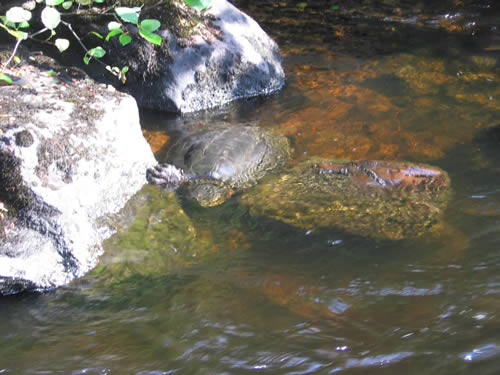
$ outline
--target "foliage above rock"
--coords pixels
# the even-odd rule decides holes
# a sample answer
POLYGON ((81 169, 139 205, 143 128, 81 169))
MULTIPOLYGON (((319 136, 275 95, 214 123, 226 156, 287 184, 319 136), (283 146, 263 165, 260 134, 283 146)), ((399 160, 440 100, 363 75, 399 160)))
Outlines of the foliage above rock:
MULTIPOLYGON (((107 70, 124 82, 128 67, 121 67, 109 66, 100 61, 106 54, 105 44, 113 37, 118 37, 120 43, 124 48, 131 42, 133 37, 139 36, 156 45, 161 45, 163 37, 156 32, 159 28, 170 30, 179 37, 187 38, 191 35, 194 27, 207 18, 199 12, 206 9, 210 6, 211 0, 167 0, 161 1, 139 0, 74 0, 31 0, 22 2, 9 2, 10 8, 0 5, 0 11, 5 10, 5 15, 0 16, 0 27, 16 40, 11 57, 5 62, 3 68, 7 67, 16 56, 17 49, 22 41, 30 39, 43 43, 53 44, 60 52, 64 52, 70 45, 70 40, 66 37, 58 37, 61 33, 60 25, 65 26, 74 40, 78 42, 85 52, 83 62, 88 65, 93 58, 105 66, 107 70), (83 34, 90 34, 98 38, 102 41, 101 45, 89 48, 84 43, 79 32, 79 25, 92 22, 96 19, 106 20, 108 31, 107 35, 102 35, 102 30, 84 30, 83 34), (76 31, 71 24, 76 24, 76 31), (45 39, 38 39, 43 35, 45 39)), ((11 83, 10 77, 2 72, 0 76, 1 81, 11 83)))

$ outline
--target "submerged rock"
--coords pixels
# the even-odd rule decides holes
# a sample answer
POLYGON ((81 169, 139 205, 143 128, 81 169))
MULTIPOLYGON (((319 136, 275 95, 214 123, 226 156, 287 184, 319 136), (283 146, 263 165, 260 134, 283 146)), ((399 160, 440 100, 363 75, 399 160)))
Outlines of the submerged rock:
POLYGON ((182 2, 174 1, 164 5, 157 5, 150 9, 146 6, 144 10, 144 17, 161 19, 164 29, 157 32, 163 37, 162 47, 158 47, 138 37, 124 49, 116 40, 115 47, 107 56, 110 62, 119 66, 128 65, 130 69, 126 86, 128 90, 136 99, 141 107, 181 113, 197 111, 218 106, 237 99, 269 94, 281 88, 284 84, 284 73, 281 63, 281 56, 278 46, 260 27, 254 20, 240 11, 226 0, 213 0, 210 8, 201 15, 196 13, 182 2), (180 17, 172 17, 172 12, 178 12, 180 17))
POLYGON ((105 253, 99 258, 99 262, 95 270, 88 274, 84 279, 91 282, 97 281, 96 286, 106 288, 106 294, 112 290, 120 290, 124 288, 123 293, 133 293, 137 280, 143 280, 149 284, 156 278, 175 278, 179 275, 197 275, 199 271, 196 267, 212 264, 225 269, 234 261, 233 252, 238 252, 250 246, 244 234, 227 221, 229 216, 213 215, 213 211, 207 216, 193 214, 189 207, 186 212, 180 198, 175 192, 162 190, 150 185, 146 185, 130 199, 121 211, 109 219, 119 232, 104 242, 105 253), (130 281, 133 286, 129 289, 130 281))
POLYGON ((0 106, 7 111, 0 119, 0 199, 9 211, 2 224, 11 223, 10 231, 0 237, 0 295, 29 290, 40 290, 62 285, 84 274, 95 265, 101 250, 101 242, 113 232, 99 221, 108 215, 117 212, 134 193, 146 182, 145 169, 155 163, 153 155, 141 133, 137 106, 133 98, 92 82, 80 71, 59 66, 52 60, 40 55, 31 57, 31 61, 10 72, 16 84, 0 87, 0 106))
POLYGON ((249 206, 251 215, 270 217, 288 224, 309 230, 324 228, 338 228, 357 235, 395 240, 418 236, 425 232, 438 221, 447 203, 449 195, 449 179, 445 171, 432 167, 401 162, 363 161, 355 163, 324 159, 318 159, 304 162, 293 167, 286 173, 274 178, 268 178, 242 195, 241 200, 249 206))
POLYGON ((210 244, 204 244, 200 239, 195 227, 182 208, 175 193, 161 191, 152 186, 147 185, 131 198, 121 211, 111 219, 113 225, 117 227, 119 232, 104 243, 106 251, 100 259, 95 273, 106 283, 122 280, 140 275, 145 276, 153 275, 157 276, 176 271, 199 261, 203 256, 210 244))

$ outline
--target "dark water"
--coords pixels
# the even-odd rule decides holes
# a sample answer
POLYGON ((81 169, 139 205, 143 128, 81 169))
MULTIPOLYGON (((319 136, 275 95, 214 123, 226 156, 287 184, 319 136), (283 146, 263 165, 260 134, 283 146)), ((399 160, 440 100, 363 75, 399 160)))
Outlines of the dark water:
POLYGON ((267 218, 253 218, 237 198, 213 209, 202 209, 148 186, 126 208, 116 224, 127 229, 108 241, 100 265, 86 277, 51 293, 8 297, 0 301, 0 373, 13 374, 335 374, 498 374, 500 369, 500 154, 499 142, 500 76, 500 16, 497 1, 432 1, 309 1, 304 9, 295 6, 300 2, 238 1, 239 5, 254 15, 281 45, 288 79, 286 89, 272 97, 238 103, 215 111, 181 119, 144 112, 144 125, 153 146, 159 154, 173 128, 223 121, 235 124, 244 122, 272 129, 289 137, 294 147, 294 161, 315 157, 358 159, 411 160, 441 167, 450 174, 453 194, 441 221, 421 237, 398 241, 365 238, 334 227, 310 233, 267 218))

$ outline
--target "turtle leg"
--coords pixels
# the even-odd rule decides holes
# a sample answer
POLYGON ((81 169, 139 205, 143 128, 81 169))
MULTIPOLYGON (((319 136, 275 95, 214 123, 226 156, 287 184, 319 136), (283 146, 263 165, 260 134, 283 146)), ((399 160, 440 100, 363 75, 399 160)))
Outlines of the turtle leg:
POLYGON ((147 181, 151 184, 159 185, 164 186, 171 189, 175 189, 182 183, 187 180, 187 178, 182 169, 180 169, 171 164, 165 163, 163 164, 159 164, 151 168, 147 168, 146 175, 147 181))

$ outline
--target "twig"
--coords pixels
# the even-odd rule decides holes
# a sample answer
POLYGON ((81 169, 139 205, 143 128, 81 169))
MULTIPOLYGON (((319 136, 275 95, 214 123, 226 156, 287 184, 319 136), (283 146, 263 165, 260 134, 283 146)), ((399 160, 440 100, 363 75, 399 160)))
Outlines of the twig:
POLYGON ((32 38, 44 32, 49 30, 48 28, 44 28, 28 36, 30 38, 32 38))
POLYGON ((157 3, 146 8, 145 10, 148 10, 156 7, 163 4, 164 2, 164 0, 159 0, 157 3))
MULTIPOLYGON (((71 32, 81 46, 85 52, 86 54, 90 52, 89 51, 80 38, 73 29, 70 23, 63 21, 60 22, 67 27, 71 32)), ((106 64, 98 58, 95 58, 93 59, 103 66, 107 68, 108 65, 106 64)), ((91 56, 92 59, 93 56, 91 56)))
POLYGON ((86 53, 88 52, 88 50, 81 40, 80 38, 73 29, 70 23, 63 21, 60 22, 67 27, 74 36, 86 53))
POLYGON ((6 68, 10 63, 15 55, 17 50, 19 46, 22 41, 22 39, 17 39, 15 46, 11 55, 4 65, 3 68, 6 68))

